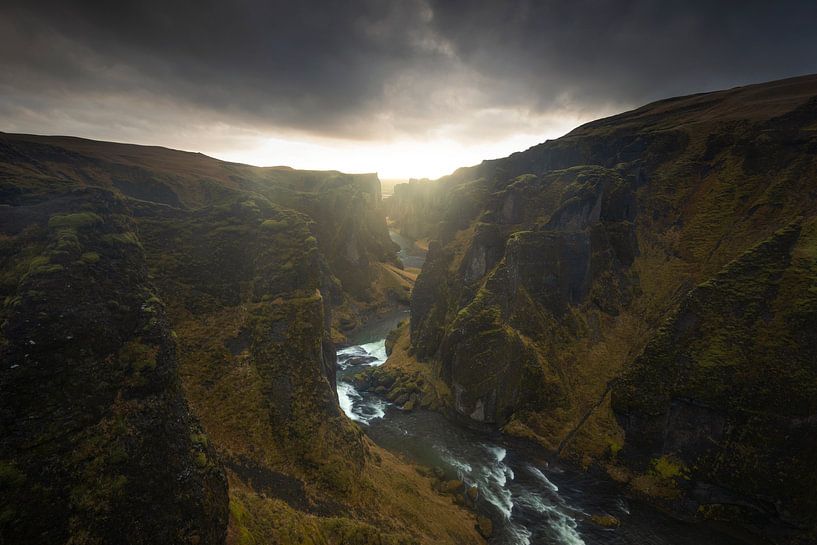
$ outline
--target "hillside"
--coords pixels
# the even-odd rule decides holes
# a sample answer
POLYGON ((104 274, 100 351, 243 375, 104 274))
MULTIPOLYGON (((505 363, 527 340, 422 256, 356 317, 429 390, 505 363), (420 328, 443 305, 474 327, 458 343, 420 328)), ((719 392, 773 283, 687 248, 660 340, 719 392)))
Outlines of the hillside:
POLYGON ((0 487, 0 543, 185 543, 191 545, 231 543, 472 543, 481 539, 473 528, 473 516, 431 490, 431 480, 372 443, 340 410, 335 387, 335 340, 378 311, 394 307, 403 293, 391 294, 382 279, 397 263, 380 205, 377 176, 255 168, 172 150, 73 139, 0 134, 0 347, 0 487))
MULTIPOLYGON (((817 448, 817 194, 817 75, 661 101, 577 128, 564 137, 436 180, 400 185, 385 205, 391 220, 409 237, 433 239, 411 299, 410 350, 415 371, 442 381, 450 392, 448 411, 466 424, 530 438, 551 452, 587 468, 601 468, 639 494, 687 516, 736 523, 779 541, 805 543, 817 536, 817 470, 811 460, 817 448)), ((406 373, 405 354, 393 372, 406 373)))
MULTIPOLYGON (((393 403, 381 420, 441 413, 486 435, 469 436, 501 484, 512 481, 504 447, 486 447, 480 439, 504 435, 528 440, 553 460, 616 480, 632 495, 686 520, 697 520, 764 543, 804 545, 817 540, 817 335, 817 75, 656 102, 579 128, 562 138, 437 179, 398 185, 384 202, 377 175, 251 167, 175 150, 59 137, 0 134, 0 498, 0 543, 369 544, 476 544, 492 533, 492 520, 473 508, 491 498, 507 510, 494 528, 508 532, 522 503, 492 496, 489 480, 472 487, 461 473, 418 467, 375 444, 338 404, 336 348, 362 325, 410 302, 411 318, 386 336, 387 363, 354 371, 353 386, 393 403), (429 242, 422 270, 402 269, 385 218, 406 237, 429 242)), ((599 535, 622 522, 601 512, 572 510, 559 519, 571 535, 599 535)))

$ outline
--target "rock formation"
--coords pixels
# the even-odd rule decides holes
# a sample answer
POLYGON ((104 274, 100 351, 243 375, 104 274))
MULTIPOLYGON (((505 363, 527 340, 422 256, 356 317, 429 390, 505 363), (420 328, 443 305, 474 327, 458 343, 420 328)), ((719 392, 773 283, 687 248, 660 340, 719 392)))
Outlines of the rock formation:
POLYGON ((367 314, 394 302, 380 296, 384 275, 398 264, 385 224, 377 176, 249 167, 173 150, 64 138, 0 135, 0 287, 4 301, 0 321, 0 392, 0 543, 155 543, 222 544, 311 542, 318 543, 469 543, 479 540, 471 515, 431 490, 430 483, 410 466, 369 442, 337 406, 334 341, 367 314))
POLYGON ((398 186, 388 206, 397 227, 433 240, 411 302, 411 349, 418 366, 436 370, 451 391, 450 411, 470 425, 502 427, 506 432, 527 437, 583 466, 596 463, 640 493, 663 498, 669 507, 688 514, 731 521, 792 537, 815 532, 817 472, 810 462, 817 445, 816 288, 817 290, 817 76, 806 77, 666 100, 580 127, 567 135, 505 158, 459 170, 436 181, 398 186))

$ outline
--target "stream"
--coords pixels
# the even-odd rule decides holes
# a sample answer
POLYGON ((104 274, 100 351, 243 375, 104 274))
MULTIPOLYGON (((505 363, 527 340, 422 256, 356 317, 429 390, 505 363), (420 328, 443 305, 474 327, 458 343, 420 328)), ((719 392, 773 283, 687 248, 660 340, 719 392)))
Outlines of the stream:
MULTIPOLYGON (((506 437, 475 432, 449 421, 441 414, 421 409, 405 412, 374 393, 357 391, 347 378, 370 366, 382 365, 386 360, 385 335, 402 320, 408 319, 408 310, 400 310, 371 321, 350 339, 354 345, 338 350, 337 386, 340 403, 346 415, 359 423, 371 439, 383 447, 429 467, 441 468, 449 479, 456 478, 479 488, 478 511, 490 517, 495 528, 489 543, 499 545, 739 545, 743 543, 706 526, 687 523, 674 519, 644 503, 627 499, 618 485, 605 477, 582 472, 547 461, 542 450, 527 442, 506 437), (590 515, 612 515, 622 522, 618 528, 603 528, 589 521, 590 515)), ((423 266, 413 242, 394 233, 391 238, 401 245, 400 258, 411 258, 412 266, 423 266)))

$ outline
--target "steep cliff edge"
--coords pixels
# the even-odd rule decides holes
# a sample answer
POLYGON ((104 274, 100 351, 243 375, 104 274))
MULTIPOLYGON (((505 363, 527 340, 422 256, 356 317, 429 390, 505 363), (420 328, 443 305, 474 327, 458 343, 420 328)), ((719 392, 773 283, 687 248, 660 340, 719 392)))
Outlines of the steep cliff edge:
MULTIPOLYGON (((28 179, 37 190, 55 184, 67 187, 73 185, 103 187, 137 200, 163 204, 175 209, 191 210, 220 205, 243 195, 258 195, 281 206, 303 212, 310 220, 310 229, 340 286, 333 293, 332 306, 336 307, 335 320, 336 337, 340 339, 370 315, 395 302, 379 300, 372 296, 383 274, 384 264, 396 262, 395 246, 391 241, 384 221, 379 180, 375 174, 347 174, 334 171, 305 171, 282 167, 258 167, 222 161, 199 154, 154 147, 102 142, 70 137, 47 137, 0 133, 0 158, 5 172, 16 180, 28 179)), ((2 186, 3 203, 16 204, 21 190, 13 181, 2 186)))
POLYGON ((363 313, 392 302, 366 299, 367 277, 390 265, 394 255, 379 205, 377 177, 246 167, 183 152, 70 139, 4 135, 0 136, 0 227, 2 248, 2 401, 0 541, 36 543, 292 543, 479 543, 471 515, 432 491, 430 480, 369 441, 338 407, 335 387, 334 310, 363 313), (335 275, 346 263, 351 284, 335 275))
POLYGON ((227 519, 227 483, 210 445, 199 440, 201 429, 189 413, 179 383, 176 347, 163 305, 148 277, 145 257, 124 201, 104 190, 88 189, 64 192, 2 211, 2 288, 5 299, 2 314, 0 397, 0 462, 2 485, 0 532, 5 543, 223 543, 227 519))
POLYGON ((817 426, 814 397, 817 386, 817 243, 817 221, 796 221, 737 258, 711 279, 693 288, 681 301, 613 389, 612 406, 626 435, 620 458, 640 471, 650 471, 660 464, 677 474, 681 490, 703 505, 701 514, 710 518, 746 520, 758 526, 777 516, 796 527, 807 524, 817 510, 817 474, 813 467, 813 453, 817 451, 817 426))
POLYGON ((451 410, 464 421, 528 437, 580 465, 600 464, 641 493, 664 498, 672 507, 710 517, 776 528, 790 537, 814 532, 815 469, 808 464, 814 450, 817 373, 812 336, 801 332, 813 327, 815 267, 813 229, 817 208, 817 76, 806 77, 662 101, 578 128, 566 136, 507 157, 460 170, 437 181, 398 187, 388 206, 399 229, 434 240, 414 290, 411 307, 411 351, 423 369, 433 369, 451 390, 451 410), (408 218, 412 210, 422 210, 421 218, 408 218))

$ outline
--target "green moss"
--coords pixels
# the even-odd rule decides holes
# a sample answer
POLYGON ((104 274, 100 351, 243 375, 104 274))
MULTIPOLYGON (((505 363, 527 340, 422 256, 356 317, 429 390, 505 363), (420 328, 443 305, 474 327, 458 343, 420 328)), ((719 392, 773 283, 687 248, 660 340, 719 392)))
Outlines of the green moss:
POLYGON ((99 253, 93 252, 86 252, 81 255, 81 259, 84 263, 88 264, 92 264, 97 263, 100 259, 99 253))
POLYGON ((203 452, 198 452, 195 457, 195 462, 198 467, 203 468, 207 466, 208 462, 207 455, 203 452))
POLYGON ((62 271, 64 267, 60 264, 51 264, 49 256, 37 256, 30 261, 27 275, 36 275, 53 273, 62 271))
POLYGON ((226 226, 218 227, 213 230, 213 234, 226 235, 249 235, 250 231, 251 231, 249 227, 245 225, 228 225, 226 226))
POLYGON ((68 229, 64 229, 59 232, 57 247, 57 251, 72 252, 80 252, 82 247, 76 234, 73 230, 68 229))
POLYGON ((458 311, 456 319, 452 325, 455 328, 466 322, 470 322, 482 324, 486 326, 482 331, 494 330, 499 328, 500 318, 500 308, 493 302, 494 294, 488 289, 484 287, 480 289, 472 302, 458 311))
POLYGON ((289 228, 289 224, 284 218, 283 220, 267 219, 261 223, 262 228, 271 232, 276 233, 284 231, 289 228))
POLYGON ((158 351, 158 347, 144 344, 138 339, 134 339, 125 344, 120 350, 119 355, 119 362, 137 372, 144 370, 154 369, 156 366, 156 359, 158 351))
POLYGON ((203 447, 207 447, 208 443, 208 437, 203 433, 190 433, 190 439, 193 444, 197 446, 203 447))
POLYGON ((652 460, 651 467, 651 471, 656 475, 667 480, 682 478, 686 478, 688 470, 680 461, 668 456, 662 456, 659 458, 652 460))
POLYGON ((29 271, 38 268, 47 266, 49 264, 50 260, 48 256, 41 256, 43 255, 35 257, 29 261, 29 271))
POLYGON ((256 545, 257 542, 250 532, 247 528, 242 527, 238 529, 238 545, 256 545))
POLYGON ((136 234, 130 231, 125 231, 127 232, 103 235, 101 238, 104 242, 112 246, 124 245, 141 247, 142 245, 136 234))
POLYGON ((247 517, 247 513, 246 509, 242 503, 238 501, 235 497, 231 497, 229 503, 229 510, 230 514, 236 522, 240 524, 244 522, 247 517))
POLYGON ((103 222, 102 218, 97 214, 90 212, 78 212, 80 213, 58 214, 51 216, 48 222, 48 227, 54 229, 70 229, 74 230, 94 225, 103 222))
POLYGON ((85 511, 101 513, 106 512, 110 509, 113 500, 122 496, 129 479, 123 475, 99 475, 94 478, 92 485, 86 481, 72 489, 70 494, 71 502, 77 507, 85 511))

